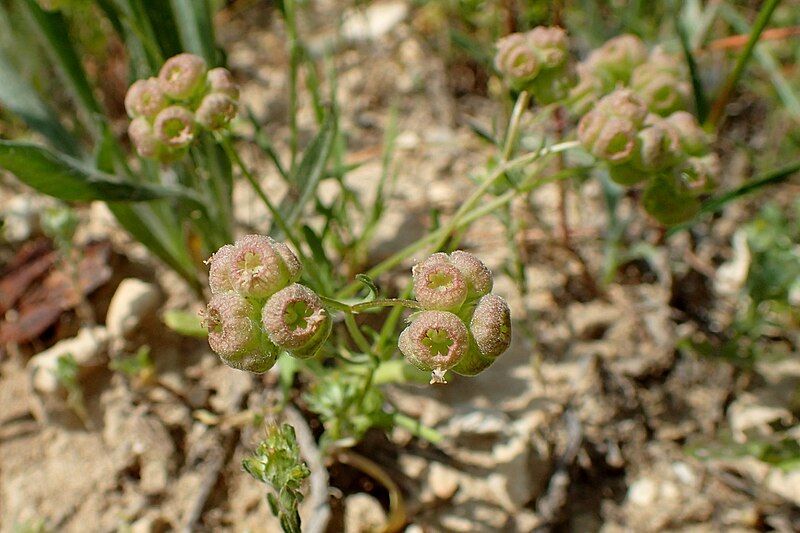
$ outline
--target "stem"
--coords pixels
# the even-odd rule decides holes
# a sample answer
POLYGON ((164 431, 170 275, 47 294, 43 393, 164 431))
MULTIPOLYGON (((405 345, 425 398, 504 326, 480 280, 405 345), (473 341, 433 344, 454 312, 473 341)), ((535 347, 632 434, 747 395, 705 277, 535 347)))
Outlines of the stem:
MULTIPOLYGON (((389 270, 403 261, 410 256, 425 248, 433 241, 437 244, 431 248, 438 250, 454 230, 463 226, 466 219, 474 220, 470 212, 481 199, 491 186, 509 170, 528 164, 544 156, 569 150, 580 146, 579 141, 567 141, 518 157, 496 167, 457 211, 447 225, 401 250, 369 270, 365 275, 374 278, 389 270)), ((340 296, 346 297, 355 293, 361 285, 359 282, 352 282, 340 292, 340 296)), ((511 190, 500 197, 507 197, 498 205, 502 205, 522 190, 511 190)), ((485 214, 485 209, 480 207, 479 211, 485 214)))
POLYGON ((345 323, 348 330, 354 341, 360 350, 369 355, 372 351, 369 343, 360 330, 356 322, 352 312, 347 311, 344 313, 345 323))
POLYGON ((425 425, 420 421, 398 412, 396 412, 391 415, 394 424, 407 430, 417 437, 425 440, 435 445, 439 444, 444 440, 444 436, 436 430, 425 425))
POLYGON ((762 6, 752 28, 748 42, 744 49, 738 57, 734 68, 729 75, 714 105, 708 118, 708 122, 715 127, 718 127, 723 115, 724 110, 732 95, 733 89, 741 77, 754 49, 760 38, 780 0, 766 0, 762 6))
POLYGON ((385 299, 380 299, 364 302, 351 306, 352 312, 357 313, 366 311, 372 309, 384 307, 404 307, 417 310, 422 309, 422 306, 417 302, 413 300, 397 298, 389 298, 385 299))

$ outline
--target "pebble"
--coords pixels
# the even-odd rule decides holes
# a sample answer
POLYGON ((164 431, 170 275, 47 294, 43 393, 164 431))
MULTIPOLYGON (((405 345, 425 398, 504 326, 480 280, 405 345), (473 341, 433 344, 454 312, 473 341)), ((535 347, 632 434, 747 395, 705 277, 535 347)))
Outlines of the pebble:
POLYGON ((148 314, 156 310, 160 300, 160 292, 155 285, 133 278, 127 278, 121 282, 110 302, 106 320, 106 325, 109 335, 113 338, 121 338, 125 337, 134 331, 148 314))
POLYGON ((32 357, 28 363, 28 367, 31 373, 34 389, 42 393, 54 393, 60 389, 60 384, 56 375, 59 358, 71 355, 79 366, 86 366, 97 364, 102 353, 105 349, 108 338, 107 328, 100 326, 82 328, 75 337, 62 340, 50 348, 32 357))

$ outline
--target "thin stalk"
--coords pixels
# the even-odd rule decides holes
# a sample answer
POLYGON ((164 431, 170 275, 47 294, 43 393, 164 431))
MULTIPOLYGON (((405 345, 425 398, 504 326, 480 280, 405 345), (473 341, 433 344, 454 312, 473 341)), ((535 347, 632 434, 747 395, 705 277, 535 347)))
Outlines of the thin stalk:
MULTIPOLYGON (((438 249, 444 243, 452 232, 462 226, 463 221, 493 184, 510 170, 530 163, 541 157, 573 149, 579 146, 579 141, 567 141, 518 157, 496 167, 457 211, 448 224, 416 242, 409 245, 369 270, 365 275, 375 278, 394 267, 409 257, 429 246, 433 242, 437 244, 431 248, 438 249)), ((340 292, 340 296, 346 297, 355 293, 361 285, 359 282, 352 282, 340 292)), ((521 191, 515 190, 506 192, 503 196, 511 194, 510 198, 521 191)), ((481 213, 486 210, 480 209, 481 213)), ((505 203, 508 199, 500 204, 505 203)))
POLYGON ((780 0, 766 0, 762 6, 751 30, 749 39, 745 47, 739 55, 734 68, 729 75, 718 97, 715 102, 708 119, 708 123, 716 127, 718 127, 724 113, 725 108, 731 97, 733 90, 741 77, 747 64, 760 37, 767 25, 780 0))
POLYGON ((421 422, 399 412, 392 413, 392 420, 394 424, 407 430, 417 437, 425 440, 435 445, 439 444, 444 440, 444 436, 436 430, 425 425, 421 422))
POLYGON ((349 333, 360 350, 367 354, 371 353, 371 348, 369 343, 360 330, 355 320, 353 312, 344 312, 345 323, 349 333))
POLYGON ((284 0, 283 5, 283 12, 285 20, 288 40, 290 60, 289 86, 290 150, 291 154, 290 167, 292 173, 294 171, 298 153, 299 141, 299 131, 297 118, 298 110, 298 80, 299 68, 302 57, 302 51, 298 41, 298 36, 295 13, 295 4, 294 0, 284 0))

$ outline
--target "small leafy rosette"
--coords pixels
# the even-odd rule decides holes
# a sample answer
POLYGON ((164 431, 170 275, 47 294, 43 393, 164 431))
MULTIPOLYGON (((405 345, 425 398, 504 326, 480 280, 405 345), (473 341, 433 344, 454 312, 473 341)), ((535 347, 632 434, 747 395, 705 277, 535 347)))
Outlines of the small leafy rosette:
POLYGON ((266 333, 273 344, 299 358, 309 358, 315 356, 330 334, 332 327, 332 321, 319 296, 310 289, 300 284, 295 283, 279 291, 269 298, 262 311, 262 322, 266 333))
POLYGON ((398 347, 409 362, 419 369, 432 372, 431 383, 446 383, 444 378, 446 371, 457 365, 467 352, 469 347, 469 336, 464 322, 457 316, 450 312, 425 310, 412 316, 412 321, 408 327, 404 329, 399 338, 398 347))
POLYGON ((284 243, 280 243, 267 236, 259 235, 246 235, 237 240, 234 244, 224 246, 209 259, 209 283, 212 293, 216 293, 233 290, 247 297, 259 299, 266 299, 281 289, 299 279, 302 267, 296 256, 284 243))
POLYGON ((230 291, 213 295, 202 315, 203 325, 208 329, 208 341, 212 350, 219 355, 222 361, 230 367, 255 373, 264 373, 274 365, 277 355, 277 350, 262 334, 257 308, 249 301, 236 292, 230 291))
POLYGON ((602 98, 592 110, 581 118, 578 127, 578 139, 587 151, 599 159, 605 160, 611 164, 619 164, 627 162, 633 157, 637 144, 637 134, 642 126, 647 115, 647 109, 642 101, 631 91, 627 89, 619 89, 602 98))
POLYGON ((492 294, 488 294, 480 299, 475 307, 469 322, 470 346, 468 351, 452 370, 457 373, 469 376, 474 376, 485 370, 503 353, 507 350, 511 342, 511 316, 509 306, 502 297, 492 294))

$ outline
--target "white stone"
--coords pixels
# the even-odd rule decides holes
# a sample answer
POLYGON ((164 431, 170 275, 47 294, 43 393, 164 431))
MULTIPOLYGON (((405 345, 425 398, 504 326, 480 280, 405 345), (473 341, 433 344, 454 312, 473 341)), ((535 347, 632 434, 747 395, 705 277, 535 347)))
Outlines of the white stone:
POLYGON ((56 374, 59 358, 71 355, 79 366, 87 366, 98 363, 101 355, 106 346, 108 335, 105 327, 99 326, 81 328, 76 337, 60 341, 50 348, 32 357, 28 363, 28 368, 31 373, 34 389, 43 393, 55 393, 60 387, 56 374))
POLYGON ((109 335, 113 338, 119 338, 127 336, 137 328, 145 316, 156 309, 160 300, 160 294, 158 288, 154 285, 135 278, 127 278, 121 282, 110 302, 106 320, 106 325, 109 335))
POLYGON ((382 530, 386 523, 386 514, 382 506, 378 500, 371 496, 365 493, 357 493, 346 497, 345 501, 344 524, 344 529, 345 533, 364 533, 382 530))
POLYGON ((374 3, 364 10, 352 11, 346 14, 341 28, 342 36, 348 41, 366 41, 376 39, 384 35, 405 19, 408 13, 408 7, 405 2, 397 1, 374 3))
POLYGON ((652 478, 639 478, 630 485, 627 496, 628 501, 636 505, 643 506, 650 505, 654 503, 658 495, 659 491, 657 483, 652 478))

